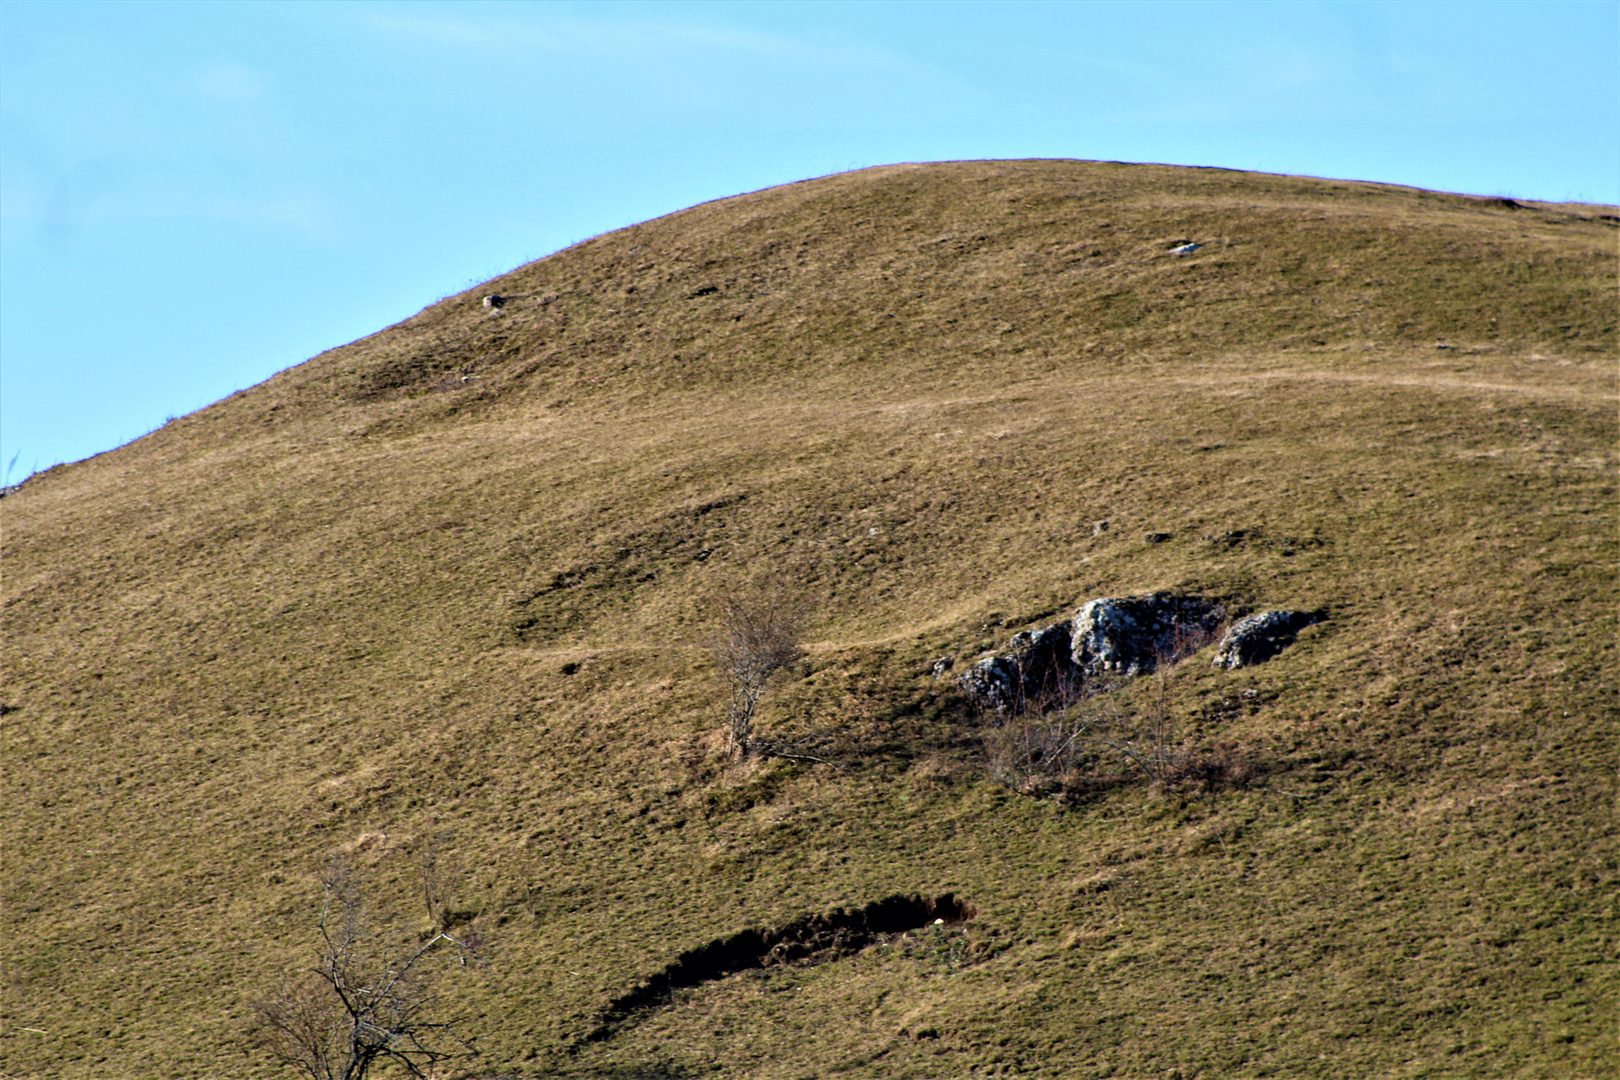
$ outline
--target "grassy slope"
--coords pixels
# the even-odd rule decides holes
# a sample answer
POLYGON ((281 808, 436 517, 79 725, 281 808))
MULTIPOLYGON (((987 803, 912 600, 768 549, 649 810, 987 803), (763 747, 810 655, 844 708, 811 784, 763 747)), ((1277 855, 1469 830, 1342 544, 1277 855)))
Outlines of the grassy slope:
POLYGON ((1007 161, 867 170, 721 201, 588 241, 178 421, 118 451, 41 475, 4 501, 5 988, 0 1068, 12 1076, 272 1075, 246 1034, 251 999, 309 958, 320 857, 347 845, 405 909, 413 843, 446 830, 468 873, 461 894, 500 943, 496 962, 453 991, 493 1075, 1598 1076, 1615 1067, 1615 253, 1611 207, 1524 206, 1382 186, 1143 166, 1007 161), (1252 606, 1323 607, 1331 617, 1270 665, 1229 675, 1186 663, 1170 679, 1170 703, 1189 739, 1240 745, 1265 768, 1257 785, 1207 800, 1124 786, 1070 809, 1009 793, 974 769, 975 723, 926 672, 1092 596, 1184 588, 1252 606), (688 947, 739 930, 896 892, 956 890, 980 908, 970 933, 992 957, 966 966, 928 937, 821 967, 736 977, 697 990, 606 1043, 568 1053, 605 1003, 688 947), (724 765, 702 640, 712 597, 755 572, 787 561, 807 578, 822 614, 807 671, 768 707, 768 730, 831 733, 845 766, 724 765), (491 316, 479 295, 529 292, 491 316))

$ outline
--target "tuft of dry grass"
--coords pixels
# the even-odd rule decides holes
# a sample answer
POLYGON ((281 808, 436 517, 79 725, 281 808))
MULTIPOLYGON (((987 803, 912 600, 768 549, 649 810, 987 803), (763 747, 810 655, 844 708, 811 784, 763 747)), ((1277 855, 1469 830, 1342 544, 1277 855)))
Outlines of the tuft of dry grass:
POLYGON ((469 870, 455 908, 489 925, 500 955, 443 1002, 483 1053, 476 1076, 1389 1075, 1599 1076, 1615 1070, 1612 898, 1616 888, 1616 225, 1614 208, 1497 202, 1389 186, 1153 166, 1026 160, 893 166, 713 202, 581 243, 289 370, 109 454, 37 475, 2 500, 4 853, 0 1071, 25 1077, 273 1076, 246 1036, 252 1003, 301 968, 325 857, 343 848, 368 861, 383 908, 409 909, 419 884, 384 855, 454 831, 450 857, 469 870), (1071 799, 1021 797, 971 767, 987 732, 931 667, 943 655, 961 664, 1090 598, 1166 590, 1218 597, 1233 615, 1282 606, 1325 615, 1272 662, 1228 674, 1194 658, 1168 672, 1163 708, 1199 767, 1159 785, 1113 784, 1071 799), (604 1007, 691 948, 900 893, 960 896, 980 913, 956 938, 707 982, 612 1039, 579 1048, 604 1007), (791 563, 818 616, 799 674, 760 702, 756 731, 830 762, 727 761, 709 654, 710 614, 736 582, 791 563))

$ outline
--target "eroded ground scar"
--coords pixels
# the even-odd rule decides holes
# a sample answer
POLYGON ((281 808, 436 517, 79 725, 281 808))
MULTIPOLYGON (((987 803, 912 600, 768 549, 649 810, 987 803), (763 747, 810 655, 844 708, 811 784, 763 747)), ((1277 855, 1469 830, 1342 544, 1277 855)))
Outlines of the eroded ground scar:
POLYGON ((613 1000, 602 1012, 598 1026, 585 1038, 586 1043, 608 1039, 646 1014, 668 1003, 675 992, 743 971, 781 964, 814 965, 839 959, 896 936, 941 921, 947 926, 959 925, 976 916, 976 908, 948 893, 932 899, 915 894, 892 896, 853 910, 840 908, 824 915, 810 915, 774 929, 748 929, 689 950, 627 993, 613 1000))

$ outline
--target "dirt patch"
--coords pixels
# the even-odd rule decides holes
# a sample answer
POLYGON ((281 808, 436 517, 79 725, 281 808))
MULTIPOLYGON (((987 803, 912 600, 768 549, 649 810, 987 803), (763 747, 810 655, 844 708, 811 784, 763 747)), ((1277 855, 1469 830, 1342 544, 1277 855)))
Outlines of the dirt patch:
POLYGON ((917 895, 895 895, 854 910, 837 909, 828 914, 807 916, 775 929, 748 929, 684 952, 670 964, 609 1004, 602 1013, 598 1026, 584 1041, 599 1042, 612 1037, 639 1017, 668 1003, 675 992, 743 971, 779 965, 811 966, 837 960, 905 933, 939 922, 952 927, 972 919, 977 913, 973 906, 948 893, 932 899, 917 895))

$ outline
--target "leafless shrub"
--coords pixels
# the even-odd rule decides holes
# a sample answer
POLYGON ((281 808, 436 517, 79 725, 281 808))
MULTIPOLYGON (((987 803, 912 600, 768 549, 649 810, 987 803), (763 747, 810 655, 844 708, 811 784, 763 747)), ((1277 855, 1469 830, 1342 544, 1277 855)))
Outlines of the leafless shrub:
POLYGON ((1159 653, 1155 669, 1175 664, 1191 656, 1203 647, 1216 641, 1223 635, 1228 625, 1225 606, 1219 604, 1211 611, 1208 622, 1186 623, 1177 623, 1167 647, 1159 653))
POLYGON ((259 1038, 264 1047, 276 1061, 314 1080, 325 1080, 346 1074, 335 1069, 346 1034, 352 1025, 340 999, 334 995, 330 986, 313 973, 300 978, 287 980, 276 995, 256 1004, 260 1022, 259 1038))
POLYGON ((711 647, 721 677, 728 690, 728 749, 735 758, 745 757, 750 750, 754 717, 773 676, 797 663, 802 658, 802 636, 810 615, 807 603, 789 581, 772 578, 728 596, 721 606, 720 623, 711 647))
POLYGON ((1115 723, 1103 729, 1096 737, 1101 745, 1116 753, 1125 762, 1142 772, 1151 783, 1161 784, 1182 765, 1188 754, 1188 746, 1176 742, 1176 726, 1168 702, 1167 668, 1175 661, 1174 652, 1160 653, 1145 693, 1138 696, 1138 706, 1128 721, 1118 709, 1113 712, 1115 723))
POLYGON ((1076 772, 1085 761, 1096 756, 1095 737, 1106 719, 1099 704, 1081 694, 1078 684, 1062 682, 1040 694, 1018 699, 994 725, 985 738, 986 761, 992 777, 1025 794, 1041 795, 1055 788, 1073 786, 1076 772))
POLYGON ((1183 791, 1193 787, 1208 792, 1244 785, 1254 776, 1254 763, 1235 747, 1201 749, 1181 738, 1169 695, 1169 668, 1212 640, 1214 632, 1195 627, 1179 633, 1158 656, 1150 677, 1109 684, 1080 685, 1062 682, 1016 701, 1005 714, 999 714, 984 739, 986 765, 994 778, 1025 794, 1044 795, 1057 791, 1072 792, 1107 782, 1101 772, 1111 761, 1158 789, 1183 791))
POLYGON ((1030 716, 1026 715, 991 732, 986 739, 986 754, 991 776, 1024 794, 1043 794, 1055 788, 1072 786, 1073 775, 1090 746, 1083 738, 1088 734, 1084 724, 1062 717, 1030 716))
POLYGON ((1159 784, 1163 790, 1183 792, 1190 791, 1211 795, 1222 790, 1247 787, 1259 773, 1259 767, 1250 753, 1237 745, 1220 745, 1197 749, 1190 749, 1182 757, 1176 767, 1170 770, 1160 779, 1159 784))
MULTIPOLYGON (((377 1061, 389 1061, 411 1076, 426 1080, 442 1062, 476 1053, 457 1032, 455 1022, 430 1019, 434 1003, 428 969, 431 956, 448 952, 459 966, 474 961, 479 943, 473 933, 454 935, 439 927, 443 917, 434 914, 435 930, 393 947, 370 927, 371 912, 360 877, 345 859, 335 856, 322 874, 323 900, 318 926, 321 947, 317 966, 303 977, 288 981, 275 996, 257 1003, 261 1043, 278 1062, 313 1080, 363 1080, 377 1061)), ((446 894, 434 877, 435 862, 424 859, 424 882, 429 905, 446 894)))

